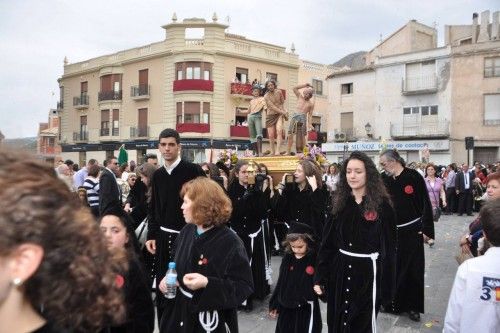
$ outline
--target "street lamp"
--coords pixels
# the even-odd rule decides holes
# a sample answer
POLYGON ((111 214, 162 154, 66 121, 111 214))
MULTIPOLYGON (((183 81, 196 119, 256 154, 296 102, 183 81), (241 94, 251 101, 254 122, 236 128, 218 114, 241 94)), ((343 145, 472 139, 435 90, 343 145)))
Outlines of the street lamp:
POLYGON ((369 122, 365 125, 365 130, 368 137, 371 138, 372 138, 373 134, 372 136, 371 130, 372 132, 372 127, 369 122))

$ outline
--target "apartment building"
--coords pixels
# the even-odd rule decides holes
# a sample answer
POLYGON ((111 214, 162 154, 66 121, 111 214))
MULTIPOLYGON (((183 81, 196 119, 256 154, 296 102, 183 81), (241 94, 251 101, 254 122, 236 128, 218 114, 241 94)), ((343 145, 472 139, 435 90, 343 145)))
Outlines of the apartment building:
MULTIPOLYGON (((425 158, 439 164, 467 161, 464 139, 468 135, 475 137, 474 159, 490 162, 498 159, 498 147, 500 143, 499 112, 497 99, 500 85, 498 79, 496 60, 500 55, 499 40, 489 37, 480 42, 473 43, 464 26, 446 26, 445 46, 437 47, 437 31, 433 28, 412 20, 391 35, 370 51, 353 54, 335 63, 334 73, 328 76, 329 96, 333 112, 328 125, 328 144, 323 146, 332 160, 342 160, 351 150, 363 150, 376 159, 380 150, 384 148, 397 148, 407 161, 419 161, 425 158)), ((494 31, 493 24, 489 24, 487 31, 494 31)), ((476 24, 478 35, 480 27, 476 24)))
POLYGON ((44 123, 39 123, 39 128, 37 138, 37 156, 41 159, 48 163, 53 164, 60 158, 61 154, 61 147, 59 143, 59 129, 60 123, 59 112, 55 109, 50 109, 48 117, 48 122, 44 123))
POLYGON ((299 79, 316 84, 317 90, 321 89, 321 101, 316 109, 315 122, 319 129, 324 120, 328 103, 323 80, 326 76, 328 67, 300 60, 293 47, 288 52, 285 47, 252 40, 243 36, 227 33, 228 25, 219 23, 215 13, 211 22, 197 18, 178 21, 175 13, 170 23, 162 27, 165 31, 165 37, 163 41, 72 64, 65 63, 63 76, 59 80, 61 98, 60 102, 62 150, 64 158, 71 158, 81 163, 90 158, 102 160, 107 156, 116 154, 119 147, 124 143, 130 158, 141 163, 145 153, 157 153, 157 139, 160 131, 166 128, 176 128, 181 135, 183 146, 182 150, 183 158, 198 162, 215 159, 218 150, 227 148, 244 150, 248 143, 248 131, 245 110, 251 97, 251 88, 254 81, 264 84, 267 79, 274 78, 285 96, 285 108, 295 110, 296 100, 291 88, 299 83, 299 79))

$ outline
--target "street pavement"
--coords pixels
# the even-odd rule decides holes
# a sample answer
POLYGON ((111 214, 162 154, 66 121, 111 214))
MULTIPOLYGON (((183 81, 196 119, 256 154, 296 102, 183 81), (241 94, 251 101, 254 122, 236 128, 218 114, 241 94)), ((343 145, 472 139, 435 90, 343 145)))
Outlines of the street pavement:
MULTIPOLYGON (((465 233, 469 224, 474 217, 465 216, 465 217, 443 215, 438 223, 435 223, 436 235, 435 244, 433 248, 425 246, 426 269, 425 280, 425 309, 426 313, 422 315, 420 322, 412 322, 407 315, 396 316, 391 314, 379 313, 377 320, 378 332, 401 333, 427 332, 432 333, 442 331, 449 295, 458 265, 454 257, 457 253, 459 237, 465 233)), ((250 313, 239 311, 238 316, 240 333, 247 333, 274 332, 276 321, 268 317, 268 297, 264 302, 254 301, 254 310, 250 313)), ((277 280, 281 257, 272 257, 273 281, 277 280)), ((321 308, 323 323, 323 332, 327 332, 326 315, 326 304, 322 303, 321 308)))

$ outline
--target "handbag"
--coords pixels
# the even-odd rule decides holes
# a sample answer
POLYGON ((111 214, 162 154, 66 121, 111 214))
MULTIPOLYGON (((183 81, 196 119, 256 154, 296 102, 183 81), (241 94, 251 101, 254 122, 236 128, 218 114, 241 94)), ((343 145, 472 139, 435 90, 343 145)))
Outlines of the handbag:
MULTIPOLYGON (((440 218, 442 212, 440 207, 439 206, 439 201, 436 197, 436 195, 434 191, 434 187, 432 187, 432 192, 436 202, 437 202, 438 206, 437 207, 433 207, 432 213, 433 215, 433 220, 434 222, 438 222, 440 218)), ((430 186, 430 181, 429 184, 430 186)))
POLYGON ((135 233, 138 241, 140 245, 141 251, 143 248, 147 240, 148 226, 148 221, 147 216, 139 225, 135 230, 135 233))

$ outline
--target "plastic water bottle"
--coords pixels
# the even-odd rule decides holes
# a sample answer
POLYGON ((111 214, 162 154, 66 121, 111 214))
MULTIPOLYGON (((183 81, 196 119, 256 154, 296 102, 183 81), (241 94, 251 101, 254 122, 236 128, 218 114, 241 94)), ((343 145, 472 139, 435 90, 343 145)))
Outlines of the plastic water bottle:
POLYGON ((177 278, 176 266, 175 262, 170 262, 168 265, 168 269, 166 275, 166 293, 163 295, 168 299, 172 299, 176 297, 177 284, 176 286, 177 278))

